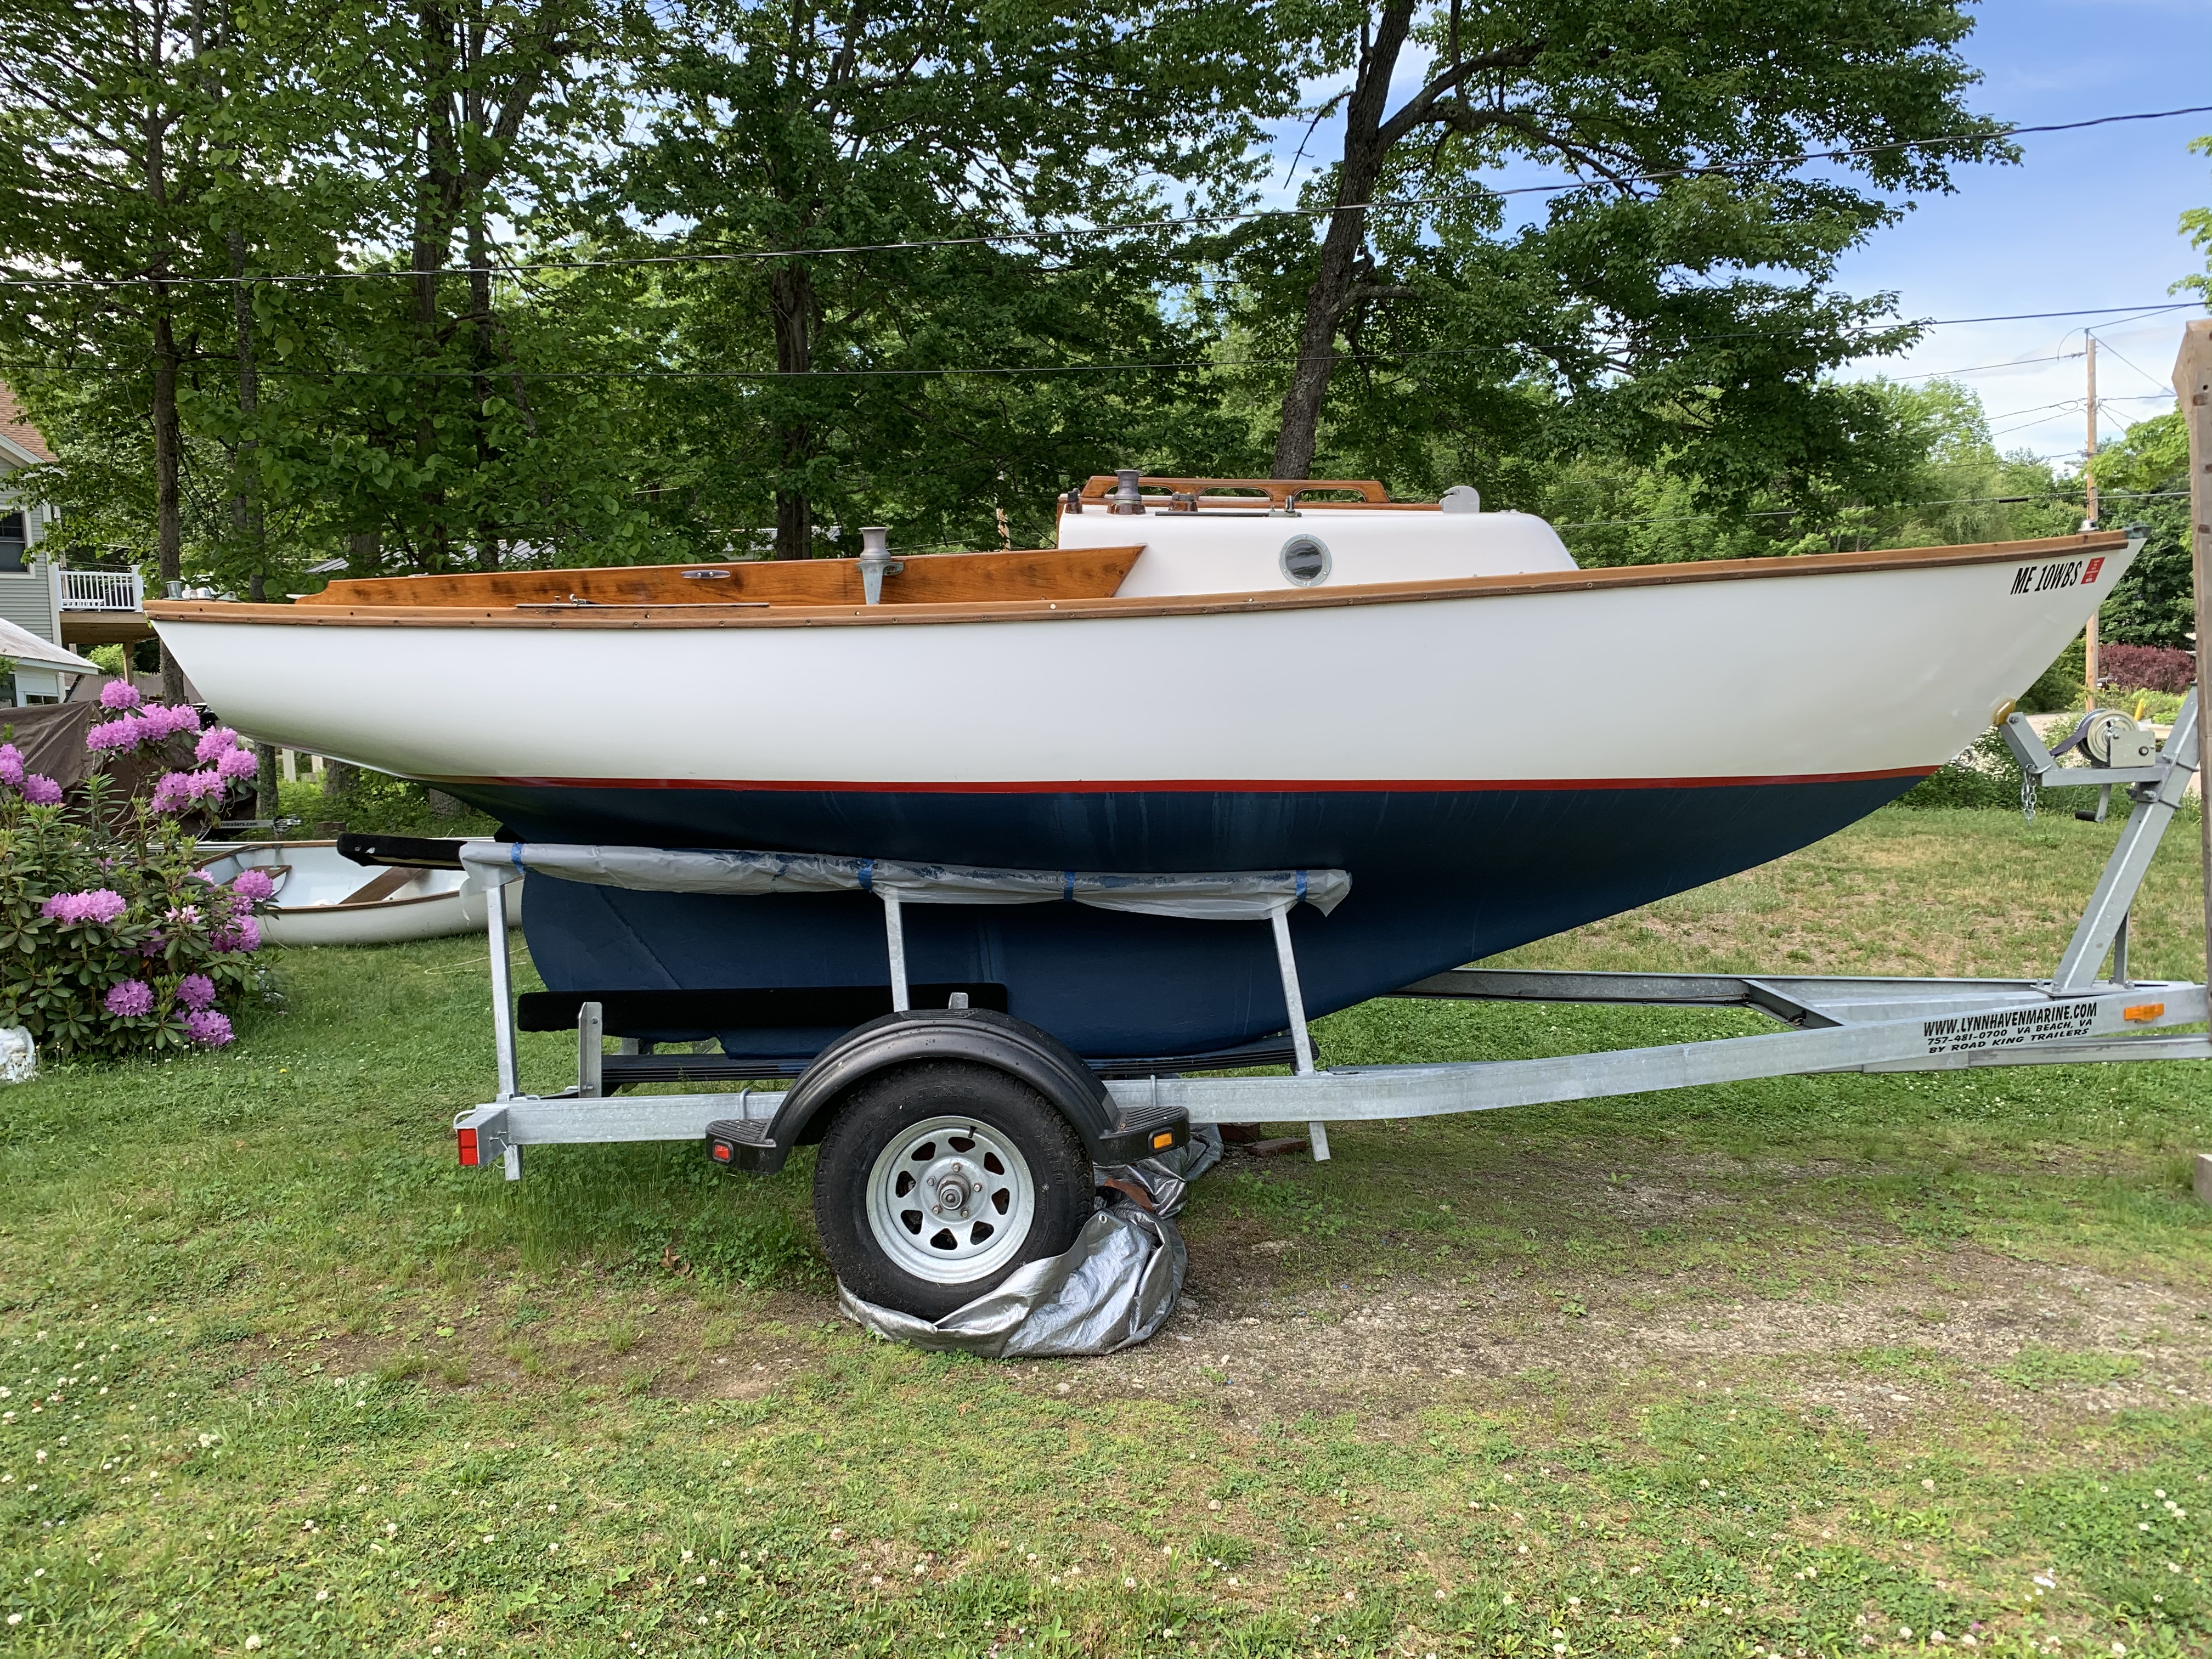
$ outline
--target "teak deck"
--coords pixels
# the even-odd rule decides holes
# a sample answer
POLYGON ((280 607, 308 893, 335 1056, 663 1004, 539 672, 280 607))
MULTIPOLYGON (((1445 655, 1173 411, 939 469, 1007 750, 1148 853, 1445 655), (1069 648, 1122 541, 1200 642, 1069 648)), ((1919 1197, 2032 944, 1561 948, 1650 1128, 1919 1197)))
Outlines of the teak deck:
POLYGON ((289 626, 586 629, 872 626, 1016 621, 1052 621, 1321 609, 2023 562, 2121 551, 2129 543, 2124 532, 2101 532, 2047 538, 1961 546, 1637 566, 1283 590, 1121 599, 1112 595, 1142 549, 933 556, 907 561, 907 575, 885 579, 883 604, 863 604, 856 561, 616 568, 380 579, 340 583, 295 605, 256 605, 230 601, 147 601, 151 621, 289 626), (689 570, 727 570, 735 592, 702 602, 696 593, 722 579, 687 577, 689 570))
MULTIPOLYGON (((464 573, 336 581, 298 604, 322 607, 471 608, 532 605, 838 606, 865 603, 857 559, 751 562, 464 573)), ((901 569, 885 574, 881 597, 884 605, 987 603, 1008 600, 1108 598, 1116 591, 1143 549, 1131 547, 934 555, 903 559, 901 569)))

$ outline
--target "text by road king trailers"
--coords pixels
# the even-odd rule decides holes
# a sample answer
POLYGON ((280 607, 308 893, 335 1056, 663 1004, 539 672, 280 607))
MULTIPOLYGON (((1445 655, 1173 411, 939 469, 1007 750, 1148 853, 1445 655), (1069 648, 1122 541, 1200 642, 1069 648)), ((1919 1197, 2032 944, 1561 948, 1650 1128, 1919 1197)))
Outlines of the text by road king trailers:
POLYGON ((2094 1000, 2021 1007, 1990 1012, 1930 1019, 1923 1023, 1927 1052, 1931 1054, 2022 1045, 2090 1035, 2098 1006, 2094 1000))

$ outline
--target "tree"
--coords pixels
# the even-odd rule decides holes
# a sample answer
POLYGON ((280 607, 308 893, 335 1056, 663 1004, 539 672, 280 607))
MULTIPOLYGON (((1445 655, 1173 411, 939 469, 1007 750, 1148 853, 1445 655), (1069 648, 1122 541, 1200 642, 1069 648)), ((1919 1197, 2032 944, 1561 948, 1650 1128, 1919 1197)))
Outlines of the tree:
MULTIPOLYGON (((994 487, 1006 469, 1006 413, 1069 414, 1074 403, 1006 382, 957 386, 942 371, 993 361, 1034 362, 1091 347, 1141 350, 1166 343, 1155 293, 1173 274, 1156 239, 1055 235, 1076 224, 1157 212, 1163 179, 1206 187, 1237 181, 1257 117, 1290 105, 1299 60, 1273 40, 1274 12, 1209 1, 1188 7, 1135 0, 1109 10, 1044 0, 970 9, 920 0, 876 4, 699 0, 678 17, 640 76, 653 141, 614 172, 603 222, 609 229, 628 216, 680 227, 685 248, 738 257, 722 264, 678 268, 659 287, 688 310, 674 334, 682 362, 760 375, 714 389, 725 423, 758 434, 741 453, 747 469, 770 483, 778 557, 812 553, 817 504, 860 456, 868 494, 896 471, 926 499, 939 492, 933 471, 973 475, 973 465, 892 463, 893 457, 965 453, 986 463, 994 487), (1040 239, 997 246, 881 248, 884 245, 1012 233, 1040 239)), ((1124 381, 1108 399, 1151 397, 1124 381)))
POLYGON ((2102 447, 2092 465, 2100 490, 2102 522, 2108 527, 2141 526, 2147 533, 2146 546, 2099 613, 2102 637, 2113 642, 2186 648, 2194 628, 2193 584, 2188 524, 2188 442, 2182 413, 2177 410, 2134 422, 2118 440, 2102 447))
MULTIPOLYGON (((1955 0, 1782 0, 1753 8, 1720 0, 1378 0, 1326 10, 1349 84, 1316 114, 1340 112, 1345 131, 1339 161, 1305 191, 1322 231, 1272 226, 1245 238, 1236 264, 1249 272, 1249 321, 1295 358, 1280 393, 1273 472, 1303 478, 1325 442, 1324 398, 1346 356, 1369 347, 1409 354, 1421 372, 1396 376, 1397 410, 1471 408, 1480 419, 1530 414, 1501 389, 1526 376, 1553 386, 1643 451, 1698 445, 1713 487, 1747 490, 1778 456, 1848 453, 1866 407, 1818 385, 1823 368, 1899 340, 1867 326, 1875 309, 1820 294, 1838 255, 1898 211, 1846 181, 1856 173, 1882 191, 1945 188, 1951 162, 2006 154, 1993 130, 1959 105, 1972 72, 1951 49, 1970 27, 1955 0), (1535 163, 1570 182, 1538 215, 1509 215, 1496 171, 1535 163), (1816 148, 1856 151, 1813 167, 1803 154, 1816 148), (1410 67, 1414 90, 1395 98, 1392 87, 1410 67), (1799 273, 1793 284, 1758 272, 1799 273)), ((1374 398, 1358 410, 1372 430, 1374 398)))
MULTIPOLYGON (((182 327, 199 295, 179 283, 191 274, 195 231, 209 185, 205 138, 229 36, 228 15, 204 0, 26 0, 0 10, 0 243, 21 263, 49 277, 89 276, 92 286, 7 289, 0 305, 0 337, 32 359, 73 355, 90 342, 134 379, 144 403, 152 451, 157 577, 173 580, 181 574, 183 436, 178 415, 182 327)), ((182 674, 164 653, 164 680, 171 696, 181 691, 182 674)))

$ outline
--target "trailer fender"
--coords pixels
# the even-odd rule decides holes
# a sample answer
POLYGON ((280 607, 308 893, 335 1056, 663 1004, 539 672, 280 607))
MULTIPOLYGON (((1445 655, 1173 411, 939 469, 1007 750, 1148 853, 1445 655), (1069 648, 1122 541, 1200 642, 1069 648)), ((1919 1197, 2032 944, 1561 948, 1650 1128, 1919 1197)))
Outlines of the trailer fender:
POLYGON ((821 1141, 842 1097, 857 1083, 888 1069, 931 1060, 965 1060, 1002 1070, 1034 1089, 1068 1121, 1097 1164, 1126 1163, 1185 1145, 1188 1133, 1188 1113, 1175 1109, 1130 1111, 1118 1107, 1106 1086, 1067 1046, 1041 1029, 1006 1014, 981 1008, 915 1010, 892 1012, 854 1028, 827 1047, 784 1096, 781 1105, 767 1124, 722 1119, 707 1126, 706 1149, 710 1160, 726 1168, 769 1174, 781 1170, 792 1147, 821 1141))

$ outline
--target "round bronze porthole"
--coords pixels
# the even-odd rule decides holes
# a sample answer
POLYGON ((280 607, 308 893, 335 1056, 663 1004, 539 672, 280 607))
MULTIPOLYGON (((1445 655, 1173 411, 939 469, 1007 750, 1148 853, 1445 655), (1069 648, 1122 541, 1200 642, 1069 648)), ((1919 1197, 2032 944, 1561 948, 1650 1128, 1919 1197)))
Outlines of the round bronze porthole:
POLYGON ((1300 533, 1285 541, 1279 556, 1279 565, 1285 579, 1295 585, 1309 587, 1326 581, 1332 571, 1332 556, 1326 544, 1310 534, 1300 533))

